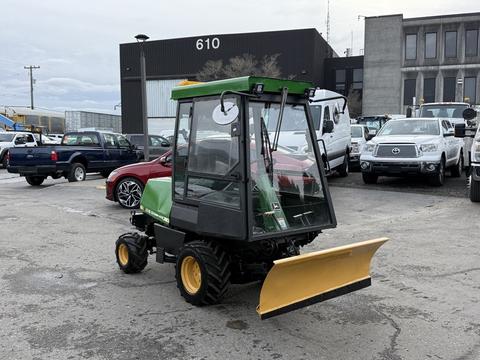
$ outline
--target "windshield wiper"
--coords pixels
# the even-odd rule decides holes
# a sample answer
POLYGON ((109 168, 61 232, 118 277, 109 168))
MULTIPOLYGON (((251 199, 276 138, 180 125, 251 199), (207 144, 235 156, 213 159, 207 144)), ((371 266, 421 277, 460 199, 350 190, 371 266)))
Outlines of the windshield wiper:
POLYGON ((279 139, 284 110, 286 104, 288 93, 288 88, 283 86, 282 91, 281 103, 280 105, 279 114, 276 126, 275 132, 271 149, 272 152, 277 150, 279 139))
POLYGON ((262 137, 261 139, 262 143, 261 154, 263 157, 267 173, 273 182, 273 159, 272 152, 274 151, 271 146, 268 130, 263 117, 261 117, 261 133, 262 137))

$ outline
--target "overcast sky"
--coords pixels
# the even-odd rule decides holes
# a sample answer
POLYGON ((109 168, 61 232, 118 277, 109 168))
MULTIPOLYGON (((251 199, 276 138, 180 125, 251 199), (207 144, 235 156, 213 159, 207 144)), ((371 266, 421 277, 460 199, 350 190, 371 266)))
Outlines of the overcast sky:
MULTIPOLYGON (((326 37, 327 0, 243 0, 239 1, 193 0, 135 0, 43 0, 39 1, 23 0, 1 0, 0 63, 0 105, 30 105, 28 72, 22 68, 26 65, 40 65, 40 69, 34 71, 35 83, 35 106, 53 109, 86 109, 113 112, 113 107, 120 102, 119 69, 119 44, 134 41, 133 36, 139 33, 148 34, 152 40, 202 35, 307 28, 314 27, 326 37)), ((480 11, 473 0, 405 0, 401 1, 381 0, 366 1, 330 0, 330 43, 337 53, 343 56, 344 48, 351 47, 352 32, 354 56, 363 48, 363 20, 358 20, 358 15, 370 16, 403 13, 405 17, 411 17, 480 11)))

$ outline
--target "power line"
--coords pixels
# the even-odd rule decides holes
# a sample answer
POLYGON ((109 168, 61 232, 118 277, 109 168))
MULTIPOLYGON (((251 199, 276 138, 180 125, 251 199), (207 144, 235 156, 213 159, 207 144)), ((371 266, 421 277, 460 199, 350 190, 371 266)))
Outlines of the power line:
POLYGON ((24 70, 25 69, 29 70, 30 80, 30 89, 31 105, 31 109, 34 109, 33 90, 33 83, 34 81, 32 72, 34 69, 38 69, 41 67, 39 66, 34 66, 30 65, 28 66, 24 66, 24 70))

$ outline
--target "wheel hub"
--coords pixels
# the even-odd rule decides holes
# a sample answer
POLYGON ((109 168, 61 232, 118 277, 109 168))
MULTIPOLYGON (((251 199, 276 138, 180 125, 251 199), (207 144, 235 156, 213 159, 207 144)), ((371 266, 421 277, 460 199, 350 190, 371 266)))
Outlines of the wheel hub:
POLYGON ((140 187, 136 182, 132 181, 124 181, 119 185, 117 194, 118 200, 121 204, 127 207, 137 207, 140 202, 142 191, 140 187))
POLYGON ((196 294, 199 290, 201 286, 201 270, 199 264, 196 259, 192 256, 188 256, 183 259, 181 266, 181 273, 182 283, 186 291, 191 295, 196 294))
POLYGON ((128 263, 129 258, 128 247, 123 243, 119 245, 118 250, 118 255, 119 261, 122 266, 126 266, 128 263))

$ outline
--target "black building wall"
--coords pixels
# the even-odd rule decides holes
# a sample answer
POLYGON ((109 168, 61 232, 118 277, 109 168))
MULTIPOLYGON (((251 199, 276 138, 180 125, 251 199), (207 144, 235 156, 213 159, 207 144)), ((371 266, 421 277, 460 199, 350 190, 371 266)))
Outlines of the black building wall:
POLYGON ((363 69, 364 56, 353 56, 351 57, 344 57, 330 58, 325 60, 324 73, 325 71, 325 80, 324 84, 325 88, 330 90, 335 91, 342 93, 341 90, 336 88, 337 83, 336 74, 336 70, 345 70, 345 92, 343 93, 346 97, 348 95, 348 91, 351 87, 353 83, 353 69, 363 69))
MULTIPOLYGON (((277 63, 283 78, 312 81, 318 86, 323 86, 324 78, 323 64, 325 59, 336 55, 333 50, 315 29, 296 30, 222 35, 210 35, 195 37, 165 40, 149 41, 145 43, 146 65, 147 80, 187 78, 194 81, 198 73, 208 60, 222 60, 224 64, 228 64, 230 58, 247 54, 255 55, 256 60, 261 61, 264 56, 272 56, 278 54, 277 63), (203 49, 199 50, 196 45, 199 40, 203 45, 203 49)), ((122 120, 123 133, 142 133, 139 60, 140 50, 140 44, 136 43, 120 44, 120 61, 122 120)))

